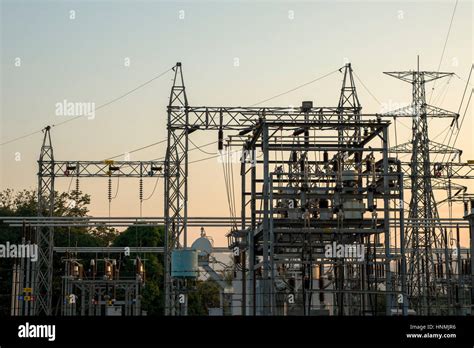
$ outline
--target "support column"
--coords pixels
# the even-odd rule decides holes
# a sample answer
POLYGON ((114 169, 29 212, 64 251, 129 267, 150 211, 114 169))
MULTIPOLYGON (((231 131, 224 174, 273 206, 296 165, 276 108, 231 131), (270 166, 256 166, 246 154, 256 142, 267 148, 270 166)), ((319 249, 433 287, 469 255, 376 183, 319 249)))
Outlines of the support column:
POLYGON ((188 167, 188 144, 189 122, 188 103, 186 95, 181 64, 179 61, 173 69, 175 73, 168 106, 168 143, 165 164, 165 203, 164 207, 165 227, 165 251, 164 255, 165 285, 165 315, 172 315, 177 314, 176 297, 176 293, 175 286, 171 277, 171 254, 173 250, 187 245, 187 211, 188 189, 187 185, 188 167), (176 126, 183 123, 184 118, 186 127, 176 126))
POLYGON ((384 234, 385 256, 385 269, 386 291, 386 315, 390 317, 393 301, 393 295, 392 293, 393 289, 392 284, 390 264, 391 260, 390 241, 390 217, 389 200, 388 196, 390 192, 389 183, 389 174, 388 169, 389 165, 388 160, 388 129, 386 126, 383 130, 383 168, 384 202, 384 234))
POLYGON ((268 137, 268 125, 264 122, 262 126, 262 148, 264 161, 263 168, 263 218, 262 235, 263 245, 262 280, 262 290, 263 295, 261 303, 263 307, 262 314, 265 315, 270 315, 272 311, 271 308, 271 296, 272 286, 270 278, 271 267, 269 257, 269 245, 270 241, 269 234, 269 189, 270 183, 269 164, 268 137))
MULTIPOLYGON (((52 314, 52 285, 53 263, 54 231, 53 227, 37 227, 36 232, 36 243, 38 247, 39 256, 37 262, 33 263, 34 271, 33 270, 34 278, 33 292, 34 296, 33 307, 33 315, 46 315, 48 316, 52 314)), ((39 160, 38 185, 38 217, 44 217, 42 216, 52 217, 54 209, 54 159, 53 150, 50 133, 50 125, 43 130, 44 136, 39 160)))

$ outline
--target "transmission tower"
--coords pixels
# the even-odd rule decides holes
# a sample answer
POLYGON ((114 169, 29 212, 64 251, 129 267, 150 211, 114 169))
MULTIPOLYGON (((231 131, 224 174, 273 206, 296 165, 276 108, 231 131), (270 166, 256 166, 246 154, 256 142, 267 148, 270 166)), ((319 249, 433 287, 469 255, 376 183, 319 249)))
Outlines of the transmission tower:
POLYGON ((167 111, 168 115, 168 139, 165 165, 165 244, 165 315, 172 315, 177 314, 176 285, 170 276, 171 272, 171 252, 181 246, 187 247, 187 237, 186 233, 187 223, 187 209, 188 191, 187 187, 188 167, 188 136, 191 131, 189 125, 188 103, 184 83, 181 63, 179 61, 173 69, 175 73, 167 111))
MULTIPOLYGON (((339 122, 342 124, 346 122, 356 122, 360 121, 360 113, 362 108, 358 98, 353 76, 353 71, 350 63, 348 63, 338 71, 344 70, 344 74, 340 97, 338 104, 338 108, 339 122)), ((360 141, 360 129, 352 130, 350 128, 342 126, 339 130, 338 133, 339 144, 347 144, 360 141)))
MULTIPOLYGON (((36 243, 38 246, 38 261, 34 263, 33 274, 34 283, 33 288, 34 297, 33 308, 33 315, 52 315, 52 283, 53 267, 54 229, 51 225, 47 227, 37 227, 36 232, 36 243)), ((49 125, 43 130, 44 135, 39 161, 38 184, 38 216, 41 217, 45 216, 49 217, 53 216, 54 206, 54 158, 49 125)))
POLYGON ((450 147, 429 141, 428 118, 451 118, 457 119, 457 114, 427 104, 425 94, 425 83, 453 75, 452 73, 427 71, 420 71, 418 58, 417 71, 383 72, 388 75, 412 84, 412 105, 387 113, 399 117, 409 117, 412 121, 412 140, 407 143, 398 145, 390 150, 394 153, 406 153, 411 154, 409 174, 410 178, 408 186, 411 190, 411 197, 406 228, 406 245, 408 252, 407 278, 408 294, 411 306, 420 315, 439 314, 441 313, 433 313, 434 304, 438 304, 439 297, 445 297, 449 300, 449 289, 444 280, 449 279, 450 266, 448 256, 446 230, 441 225, 436 201, 434 196, 431 170, 433 166, 430 160, 430 153, 452 153, 458 151, 450 147), (435 249, 445 251, 435 253, 435 249))

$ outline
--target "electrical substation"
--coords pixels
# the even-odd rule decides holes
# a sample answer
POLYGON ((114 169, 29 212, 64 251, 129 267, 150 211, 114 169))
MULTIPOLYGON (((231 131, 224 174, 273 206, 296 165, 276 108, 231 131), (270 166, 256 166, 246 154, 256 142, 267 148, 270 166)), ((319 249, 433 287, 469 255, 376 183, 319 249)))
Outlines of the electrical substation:
POLYGON ((146 255, 152 253, 163 255, 165 315, 183 316, 188 314, 188 298, 195 288, 194 283, 203 276, 215 280, 220 287, 220 308, 213 308, 212 315, 280 316, 347 316, 474 315, 474 196, 456 180, 474 180, 474 162, 461 158, 462 150, 430 140, 428 126, 431 118, 445 118, 446 127, 456 125, 461 115, 426 103, 426 84, 453 75, 443 72, 415 70, 384 73, 403 82, 412 90, 411 106, 383 113, 364 113, 358 97, 352 66, 348 63, 340 69, 342 84, 337 105, 325 106, 317 99, 301 101, 298 107, 262 107, 192 106, 187 101, 193 91, 185 88, 182 63, 173 66, 174 77, 167 110, 167 147, 164 161, 93 161, 57 160, 53 153, 52 128, 45 127, 38 169, 38 217, 2 217, 3 222, 22 231, 25 243, 36 243, 40 249, 38 263, 23 258, 14 263, 11 314, 15 316, 43 315, 86 316, 115 315, 142 316, 141 296, 147 280, 146 255), (95 177, 107 181, 111 200, 111 178, 134 178, 142 189, 143 180, 160 177, 164 184, 164 211, 153 217, 55 217, 55 182, 61 178, 75 178, 78 193, 80 181, 95 177), (196 132, 206 132, 216 140, 226 179, 226 190, 231 216, 198 217, 188 215, 188 154, 192 137, 196 132), (99 227, 165 226, 164 247, 54 247, 55 227, 99 227), (389 131, 401 119, 410 122, 412 134, 410 142, 399 144, 397 139, 389 139, 389 131), (460 205, 463 212, 460 216, 440 214, 435 192, 446 191, 449 208, 460 205), (215 247, 205 232, 207 227, 218 227, 228 240, 227 247, 215 247), (54 281, 61 281, 61 313, 52 313, 52 289, 54 281), (60 280, 53 279, 53 257, 56 253, 61 255, 65 273, 60 280), (202 227, 198 240, 188 240, 188 227, 202 227), (218 253, 230 253, 233 264, 224 264, 216 258, 218 253), (120 266, 127 257, 134 270, 122 271, 120 266), (240 178, 233 178, 233 169, 240 168, 240 178), (444 159, 434 162, 431 154, 439 154, 444 159), (224 277, 217 267, 225 269, 231 277, 224 277), (240 195, 240 208, 235 203, 235 195, 240 195))

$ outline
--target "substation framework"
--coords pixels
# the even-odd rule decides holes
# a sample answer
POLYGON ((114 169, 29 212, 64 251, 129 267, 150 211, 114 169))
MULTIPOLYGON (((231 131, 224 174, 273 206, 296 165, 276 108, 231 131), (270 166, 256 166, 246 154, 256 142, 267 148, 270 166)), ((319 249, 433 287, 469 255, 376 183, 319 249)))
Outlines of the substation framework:
MULTIPOLYGON (((30 221, 27 227, 25 218, 22 223, 24 235, 24 242, 37 244, 39 253, 37 263, 22 259, 15 263, 12 292, 12 306, 14 315, 52 315, 53 258, 54 246, 54 226, 71 226, 71 224, 58 224, 52 221, 55 214, 55 181, 59 178, 65 178, 76 179, 76 187, 74 193, 78 198, 79 192, 79 178, 108 178, 108 198, 110 203, 112 199, 112 178, 138 178, 142 188, 142 180, 148 178, 163 177, 164 162, 156 161, 55 161, 49 126, 44 129, 44 136, 38 163, 39 167, 38 176, 38 218, 30 221), (35 232, 31 233, 31 227, 35 228, 35 232)), ((84 295, 88 290, 88 296, 93 298, 98 295, 100 305, 102 293, 110 287, 115 288, 123 288, 128 297, 131 290, 138 295, 141 284, 140 274, 132 281, 115 278, 115 274, 107 275, 107 279, 96 279, 94 272, 91 279, 83 279, 81 274, 72 275, 70 269, 79 264, 78 259, 66 259, 65 269, 66 273, 63 278, 63 298, 70 294, 73 288, 79 289, 84 295)), ((102 225, 91 224, 86 220, 84 227, 97 227, 102 225)), ((62 314, 71 313, 67 308, 63 303, 62 314)), ((142 199, 142 190, 140 190, 140 199, 142 199)), ((18 227, 18 221, 13 221, 13 227, 16 222, 18 227)), ((84 306, 80 312, 85 313, 84 306)), ((129 309, 127 301, 125 308, 129 309)), ((93 310, 89 309, 90 315, 93 310)))
MULTIPOLYGON (((62 280, 61 305, 61 316, 72 316, 76 315, 87 316, 116 315, 137 316, 141 315, 141 298, 145 282, 145 260, 136 255, 133 259, 133 271, 123 277, 121 269, 125 264, 131 252, 136 253, 139 248, 129 248, 126 253, 123 247, 120 253, 112 253, 103 248, 102 255, 98 256, 97 248, 73 249, 69 248, 62 259, 64 266, 64 274, 62 280), (96 253, 90 258, 85 258, 91 253, 91 249, 96 249, 96 253)), ((62 252, 56 248, 55 253, 62 252)), ((153 250, 147 250, 149 254, 153 250)), ((146 253, 141 251, 142 255, 146 253)))
MULTIPOLYGON (((375 314, 378 296, 385 298, 387 315, 391 315, 397 293, 406 299, 404 244, 403 211, 390 202, 403 200, 403 182, 399 163, 388 157, 388 123, 380 120, 357 120, 344 122, 344 130, 355 135, 356 142, 344 143, 340 136, 341 121, 338 117, 321 120, 308 117, 303 121, 262 121, 256 126, 251 139, 244 142, 244 154, 254 154, 260 147, 263 153, 262 170, 253 165, 248 170, 243 162, 242 173, 242 215, 250 206, 251 224, 242 223, 241 230, 231 231, 231 247, 239 246, 249 255, 248 268, 250 273, 248 291, 252 314, 271 315, 294 314, 298 315, 325 314, 354 315, 375 314), (360 260, 355 256, 328 257, 325 253, 325 246, 334 247, 333 243, 368 248, 360 260), (390 215, 399 217, 399 229, 391 239, 390 215), (398 239, 397 244, 402 246, 399 255, 394 252, 390 244, 383 241, 398 239), (382 144, 368 148, 367 144, 376 139, 382 144), (249 192, 246 188, 247 182, 251 182, 249 192), (377 249, 378 245, 385 245, 383 250, 377 249), (270 160, 275 169, 271 170, 270 160), (394 265, 399 267, 392 271, 394 265)), ((406 300, 397 307, 406 314, 406 300)), ((242 141, 234 137, 233 141, 240 145, 242 141)))
POLYGON ((307 100, 299 107, 257 107, 189 106, 181 63, 176 63, 167 113, 168 143, 164 162, 147 161, 54 161, 50 130, 46 128, 39 163, 38 184, 39 214, 37 218, 3 218, 14 227, 28 224, 36 229, 34 241, 39 245, 40 259, 36 266, 21 276, 22 286, 31 287, 36 299, 31 309, 21 313, 51 315, 52 258, 54 249, 53 236, 55 226, 96 226, 165 225, 164 265, 165 269, 165 315, 185 315, 186 311, 177 299, 189 290, 187 280, 171 277, 171 255, 173 251, 188 247, 187 226, 211 226, 228 228, 229 247, 234 253, 241 298, 239 315, 397 315, 420 314, 470 314, 474 301, 474 266, 471 260, 474 248, 473 215, 466 203, 473 197, 452 179, 474 179, 474 163, 430 162, 429 151, 460 155, 459 150, 428 140, 428 117, 451 117, 456 120, 459 115, 425 104, 424 83, 449 74, 415 71, 388 74, 413 84, 413 106, 386 114, 364 114, 358 98, 350 63, 340 69, 343 79, 338 106, 317 106, 307 100), (164 217, 82 218, 54 217, 54 184, 56 177, 81 177, 131 177, 142 178, 159 176, 164 178, 164 217), (229 162, 236 150, 241 177, 241 211, 229 217, 188 217, 188 195, 189 135, 198 130, 217 132, 221 160, 229 162), (389 149, 387 117, 408 117, 412 119, 413 141, 389 149), (465 202, 465 219, 440 219, 432 190, 447 188, 450 202, 465 202), (460 237, 469 230, 470 248, 460 248, 460 237), (399 161, 396 155, 407 151, 413 155, 410 162, 399 161), (446 231, 456 230, 455 246, 451 248, 446 231), (326 253, 342 245, 346 254, 326 253), (404 194, 411 189, 410 203, 405 202, 404 194), (358 247, 364 247, 363 257, 357 258, 358 247))
MULTIPOLYGON (((309 315, 315 310, 312 293, 319 293, 319 309, 326 310, 324 292, 333 292, 331 314, 380 314, 379 298, 382 294, 385 315, 408 314, 410 308, 414 314, 469 314, 473 303, 472 226, 470 230, 470 249, 461 250, 459 243, 459 230, 466 232, 468 222, 440 219, 432 189, 445 187, 464 189, 450 180, 472 178, 473 164, 430 163, 429 150, 450 154, 459 150, 428 141, 427 117, 453 117, 456 121, 459 115, 425 104, 424 82, 450 75, 446 73, 414 71, 388 74, 413 83, 413 104, 410 110, 400 110, 387 114, 362 114, 350 63, 342 68, 344 75, 339 102, 335 107, 313 106, 312 102, 304 102, 300 108, 284 107, 195 107, 188 104, 181 63, 177 63, 168 109, 168 132, 167 171, 180 174, 165 182, 165 217, 167 221, 166 267, 171 267, 170 256, 174 249, 188 246, 186 236, 189 134, 199 130, 218 131, 219 151, 224 150, 224 131, 238 133, 228 138, 227 146, 241 146, 242 225, 229 233, 229 247, 237 248, 242 274, 242 314, 259 315, 287 314, 294 308, 297 313, 309 315), (395 157, 402 147, 388 149, 388 124, 381 117, 409 116, 413 124, 412 159, 407 167, 395 157), (321 254, 321 248, 331 240, 350 244, 358 242, 368 247, 365 265, 325 259, 321 254), (456 258, 450 249, 446 232, 454 225, 458 232, 456 258), (411 202, 406 204, 403 198, 403 172, 408 172, 411 202), (280 161, 271 153, 284 151, 290 157, 280 161), (317 287, 312 280, 315 265, 320 267, 317 287), (297 300, 299 306, 285 302, 285 293, 297 300), (374 149, 369 142, 378 137, 383 144, 374 149), (289 277, 284 272, 295 263, 297 271, 289 277), (264 158, 261 162, 254 155, 258 147, 264 158), (246 156, 250 153, 250 169, 246 170, 246 156), (313 160, 308 159, 317 154, 324 160, 313 160), (405 239, 405 216, 409 229, 405 239), (275 136, 279 132, 284 132, 286 136, 275 136), (407 204, 410 214, 404 214, 407 204), (289 209, 297 209, 291 216, 289 209), (368 168, 362 170, 365 161, 368 168)), ((166 278, 166 315, 180 314, 176 301, 177 285, 167 271, 166 278)), ((467 205, 466 194, 461 200, 467 205)))

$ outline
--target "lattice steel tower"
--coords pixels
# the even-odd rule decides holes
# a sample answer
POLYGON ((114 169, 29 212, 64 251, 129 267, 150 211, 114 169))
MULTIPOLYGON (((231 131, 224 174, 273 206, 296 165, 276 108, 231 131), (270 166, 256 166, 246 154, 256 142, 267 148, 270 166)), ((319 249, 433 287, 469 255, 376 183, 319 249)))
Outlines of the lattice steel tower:
POLYGON ((412 119, 412 139, 408 142, 391 148, 391 153, 406 153, 411 154, 409 173, 409 181, 405 188, 411 188, 411 198, 406 226, 407 270, 407 278, 408 294, 411 308, 415 309, 418 315, 435 314, 433 309, 438 308, 442 297, 449 301, 449 289, 446 283, 448 279, 449 269, 446 231, 441 226, 436 202, 433 191, 437 183, 432 181, 432 173, 433 165, 429 158, 431 153, 452 153, 455 149, 429 140, 428 119, 433 117, 442 118, 453 117, 457 119, 457 114, 426 104, 425 83, 453 75, 453 73, 425 71, 419 71, 419 59, 417 71, 383 72, 386 74, 412 84, 412 105, 387 113, 399 117, 408 117, 412 119))
POLYGON ((165 163, 165 203, 164 201, 165 226, 165 315, 173 315, 179 313, 180 309, 176 300, 176 285, 170 275, 171 271, 171 255, 174 249, 187 246, 187 212, 188 190, 187 182, 188 172, 188 135, 193 131, 188 127, 189 121, 188 102, 185 90, 184 82, 181 63, 179 61, 173 69, 174 73, 173 85, 171 90, 169 102, 167 110, 168 115, 167 126, 168 135, 167 148, 165 163))
MULTIPOLYGON (((355 84, 353 76, 353 71, 350 63, 346 63, 344 67, 339 70, 340 71, 344 70, 344 74, 338 107, 339 122, 342 124, 346 122, 356 122, 360 121, 360 115, 362 108, 358 98, 355 84)), ((342 125, 338 132, 338 140, 339 144, 348 144, 360 142, 360 129, 358 128, 354 131, 342 125)))
MULTIPOLYGON (((33 306, 33 315, 52 315, 52 287, 53 265, 54 229, 51 225, 47 227, 37 227, 36 232, 36 242, 38 246, 38 259, 33 268, 33 277, 34 281, 33 288, 34 299, 33 306)), ((38 217, 46 216, 49 217, 53 216, 54 208, 54 159, 53 150, 50 133, 50 125, 43 130, 44 136, 38 163, 39 167, 38 178, 38 217)))

